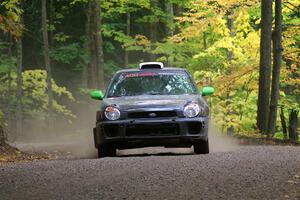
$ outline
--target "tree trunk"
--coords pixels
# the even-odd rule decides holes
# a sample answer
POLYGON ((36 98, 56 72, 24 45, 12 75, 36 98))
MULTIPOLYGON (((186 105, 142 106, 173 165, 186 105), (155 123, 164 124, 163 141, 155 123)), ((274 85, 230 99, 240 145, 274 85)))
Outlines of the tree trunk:
POLYGON ((50 61, 49 54, 48 32, 47 27, 47 17, 46 4, 46 0, 42 0, 42 22, 43 42, 43 47, 44 61, 45 67, 47 74, 47 84, 48 104, 48 125, 51 131, 52 131, 54 126, 53 105, 53 94, 51 80, 52 78, 50 61))
MULTIPOLYGON (((55 8, 53 4, 54 4, 53 1, 54 0, 48 0, 49 4, 49 8, 48 11, 49 9, 48 17, 49 15, 48 19, 49 17, 48 24, 51 25, 49 26, 54 25, 53 20, 53 15, 55 12, 54 8, 55 8)), ((49 45, 52 46, 54 45, 53 40, 53 31, 49 31, 49 45)))
POLYGON ((258 101, 257 106, 258 104, 257 115, 257 127, 261 133, 266 134, 268 127, 269 104, 270 92, 270 84, 271 62, 271 49, 272 27, 272 0, 262 0, 261 7, 261 12, 262 16, 261 21, 261 29, 260 52, 260 61, 259 82, 258 101))
MULTIPOLYGON (((155 48, 155 46, 154 46, 157 41, 157 30, 158 32, 157 22, 155 21, 151 21, 150 24, 150 30, 151 46, 150 59, 151 61, 155 61, 156 59, 156 55, 153 53, 152 53, 155 48)), ((151 8, 155 9, 157 6, 157 2, 158 4, 157 0, 152 0, 150 1, 151 7, 151 8)))
POLYGON ((93 0, 91 1, 89 1, 90 26, 89 41, 89 54, 90 58, 88 74, 89 74, 89 87, 92 88, 96 88, 97 86, 97 75, 96 60, 96 56, 95 58, 96 53, 94 41, 95 35, 95 1, 93 0))
POLYGON ((203 49, 206 50, 207 48, 207 43, 206 39, 207 41, 206 36, 206 32, 204 31, 202 35, 203 35, 203 49))
MULTIPOLYGON (((175 29, 174 22, 174 7, 173 3, 168 0, 166 0, 165 3, 165 11, 167 15, 167 23, 165 25, 165 32, 167 37, 169 36, 173 36, 174 34, 174 27, 175 29)), ((170 62, 169 58, 170 56, 168 53, 164 56, 166 56, 167 60, 166 66, 170 66, 170 62)))
MULTIPOLYGON (((129 36, 130 36, 131 28, 130 29, 131 23, 131 15, 129 11, 128 11, 126 15, 126 35, 129 36)), ((129 61, 129 53, 125 48, 124 62, 125 68, 128 67, 129 61)))
MULTIPOLYGON (((85 50, 89 57, 90 59, 90 51, 89 47, 90 43, 90 36, 89 38, 90 32, 90 8, 89 4, 90 4, 89 2, 86 8, 85 7, 86 11, 86 22, 85 27, 86 39, 84 44, 85 50)), ((88 82, 88 74, 90 63, 89 61, 87 64, 84 64, 82 72, 82 86, 83 88, 87 88, 89 87, 88 82)))
POLYGON ((282 56, 281 31, 282 33, 282 0, 275 0, 275 29, 273 33, 273 63, 272 82, 271 93, 270 108, 269 117, 268 132, 272 137, 275 133, 276 125, 277 113, 277 109, 279 94, 280 69, 282 56))
MULTIPOLYGON (((230 9, 227 13, 227 27, 229 30, 230 36, 233 37, 235 35, 234 28, 233 9, 230 9)), ((227 52, 227 58, 230 64, 232 62, 233 56, 233 51, 232 51, 228 49, 227 52)))
POLYGON ((298 115, 299 111, 293 110, 290 111, 289 120, 289 139, 294 142, 297 142, 299 138, 299 136, 297 130, 297 125, 298 115))
POLYGON ((104 61, 103 48, 103 44, 101 30, 101 7, 100 0, 96 0, 95 5, 96 6, 95 11, 95 28, 96 32, 95 33, 96 57, 97 63, 96 61, 97 69, 97 75, 98 73, 97 81, 97 85, 99 89, 105 89, 104 86, 105 81, 104 78, 104 61))
MULTIPOLYGON (((12 39, 12 35, 10 33, 9 38, 8 56, 9 58, 8 81, 8 86, 7 84, 8 89, 7 98, 7 106, 6 104, 7 112, 8 126, 8 130, 11 134, 13 132, 12 129, 13 125, 12 124, 13 121, 12 116, 13 118, 12 111, 11 99, 12 97, 12 75, 11 77, 13 65, 12 56, 12 47, 13 43, 12 39)), ((14 140, 15 139, 15 135, 10 135, 10 139, 14 140)))
POLYGON ((282 128, 283 136, 284 139, 287 139, 287 130, 286 121, 285 120, 283 107, 281 107, 280 110, 280 116, 282 128))
MULTIPOLYGON (((233 10, 231 7, 227 12, 227 27, 229 31, 230 35, 230 37, 233 37, 235 35, 234 28, 233 10)), ((227 49, 227 59, 229 64, 231 64, 233 59, 233 51, 229 49, 227 49)), ((233 135, 235 130, 233 126, 231 126, 227 128, 227 135, 233 135)), ((228 96, 227 98, 228 100, 232 98, 229 94, 230 90, 228 92, 228 96)), ((227 114, 230 115, 232 114, 230 110, 227 114)), ((228 106, 230 103, 231 102, 228 102, 228 106)))
POLYGON ((17 45, 17 90, 16 95, 17 99, 16 114, 16 136, 17 138, 21 136, 22 135, 23 125, 23 115, 22 96, 22 79, 23 61, 23 54, 22 37, 21 37, 19 38, 18 38, 16 43, 17 45))
POLYGON ((169 1, 165 1, 165 11, 167 14, 167 19, 166 32, 167 36, 173 36, 174 34, 174 12, 173 3, 169 1))
POLYGON ((5 142, 7 138, 6 139, 6 135, 4 127, 0 124, 0 145, 3 145, 5 142))
MULTIPOLYGON (((174 16, 177 17, 182 17, 183 15, 184 10, 182 6, 177 4, 173 4, 174 16)), ((177 26, 175 26, 174 29, 174 34, 177 34, 181 32, 181 28, 180 28, 177 26)))
POLYGON ((101 32, 101 15, 100 0, 91 0, 93 1, 89 1, 89 9, 90 17, 89 15, 90 23, 90 33, 88 34, 89 38, 89 53, 90 57, 89 72, 89 85, 91 88, 95 88, 104 89, 104 63, 103 48, 103 44, 101 32))

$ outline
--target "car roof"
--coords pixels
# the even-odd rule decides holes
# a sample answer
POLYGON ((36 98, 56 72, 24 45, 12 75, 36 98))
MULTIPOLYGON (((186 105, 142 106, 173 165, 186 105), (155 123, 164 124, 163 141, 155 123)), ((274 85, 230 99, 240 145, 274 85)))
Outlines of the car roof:
POLYGON ((182 68, 166 67, 168 68, 156 69, 125 69, 117 71, 116 73, 134 72, 138 72, 145 71, 149 72, 150 71, 160 72, 163 71, 175 71, 186 72, 186 70, 182 68))

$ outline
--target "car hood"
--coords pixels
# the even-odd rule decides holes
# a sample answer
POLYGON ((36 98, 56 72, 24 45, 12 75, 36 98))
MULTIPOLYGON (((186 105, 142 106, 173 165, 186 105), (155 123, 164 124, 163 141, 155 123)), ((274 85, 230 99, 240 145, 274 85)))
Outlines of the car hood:
POLYGON ((121 109, 122 110, 141 109, 154 108, 152 109, 161 108, 180 109, 184 107, 187 103, 192 102, 198 102, 200 106, 207 107, 206 103, 200 95, 145 95, 143 96, 122 97, 110 98, 105 98, 102 103, 102 109, 109 105, 115 105, 121 109))

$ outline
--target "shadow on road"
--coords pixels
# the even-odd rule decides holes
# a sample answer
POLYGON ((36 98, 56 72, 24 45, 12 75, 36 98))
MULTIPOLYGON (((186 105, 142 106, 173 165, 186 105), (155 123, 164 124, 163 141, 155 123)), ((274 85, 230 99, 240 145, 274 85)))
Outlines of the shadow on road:
POLYGON ((194 154, 193 149, 191 148, 173 148, 155 147, 150 147, 146 148, 131 149, 125 150, 118 150, 117 155, 119 157, 137 157, 156 156, 167 156, 186 155, 190 155, 194 154))
POLYGON ((157 156, 179 156, 179 155, 181 156, 194 155, 193 153, 173 153, 169 152, 171 153, 165 153, 149 154, 146 153, 142 154, 135 154, 119 155, 115 156, 118 158, 133 157, 142 157, 157 156))

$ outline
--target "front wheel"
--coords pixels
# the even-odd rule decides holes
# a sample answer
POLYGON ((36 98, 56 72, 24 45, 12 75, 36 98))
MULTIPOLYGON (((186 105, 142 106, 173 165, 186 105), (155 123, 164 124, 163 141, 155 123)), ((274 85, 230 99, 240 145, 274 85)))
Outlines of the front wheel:
POLYGON ((98 148, 98 158, 111 157, 117 156, 116 155, 116 148, 112 147, 114 146, 106 145, 100 145, 98 148))
POLYGON ((193 146, 194 146, 194 153, 197 154, 208 154, 209 152, 209 145, 208 140, 205 141, 201 140, 196 142, 195 142, 193 146))

